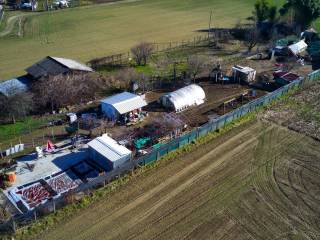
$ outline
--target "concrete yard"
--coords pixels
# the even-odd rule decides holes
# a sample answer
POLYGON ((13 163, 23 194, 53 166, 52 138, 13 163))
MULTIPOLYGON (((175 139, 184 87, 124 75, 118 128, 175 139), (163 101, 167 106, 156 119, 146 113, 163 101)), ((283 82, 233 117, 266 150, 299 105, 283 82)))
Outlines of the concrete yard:
POLYGON ((30 183, 38 180, 53 174, 67 169, 71 166, 76 164, 86 159, 87 157, 87 147, 77 150, 69 151, 71 150, 66 149, 54 154, 50 154, 50 153, 43 157, 37 160, 35 153, 28 155, 17 160, 17 165, 16 172, 17 176, 16 180, 11 187, 16 187, 21 185, 30 183), (32 171, 28 168, 27 164, 32 165, 34 164, 34 167, 32 171))

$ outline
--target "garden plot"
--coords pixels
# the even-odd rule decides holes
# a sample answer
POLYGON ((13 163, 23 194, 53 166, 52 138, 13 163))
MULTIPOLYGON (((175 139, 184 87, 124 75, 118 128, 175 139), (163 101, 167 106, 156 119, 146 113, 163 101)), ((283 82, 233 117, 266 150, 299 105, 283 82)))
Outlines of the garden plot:
POLYGON ((11 198, 18 206, 20 202, 29 210, 31 210, 38 206, 38 205, 46 203, 49 199, 58 197, 62 194, 67 192, 78 187, 82 182, 72 170, 67 170, 67 171, 52 175, 39 180, 31 184, 24 185, 13 188, 7 192, 11 198))
POLYGON ((320 87, 320 83, 317 82, 309 86, 305 86, 294 95, 284 99, 275 106, 264 113, 262 117, 264 120, 271 121, 278 124, 288 128, 297 132, 305 134, 315 139, 320 140, 320 99, 319 95, 320 87))
POLYGON ((17 204, 20 200, 28 210, 32 210, 35 207, 46 202, 49 198, 53 197, 53 196, 48 189, 39 182, 37 182, 27 186, 23 186, 15 188, 14 189, 9 191, 9 193, 16 202, 17 204))
POLYGON ((63 172, 47 180, 46 181, 49 186, 58 194, 62 194, 75 188, 79 186, 82 182, 79 178, 78 180, 74 173, 70 170, 63 172))

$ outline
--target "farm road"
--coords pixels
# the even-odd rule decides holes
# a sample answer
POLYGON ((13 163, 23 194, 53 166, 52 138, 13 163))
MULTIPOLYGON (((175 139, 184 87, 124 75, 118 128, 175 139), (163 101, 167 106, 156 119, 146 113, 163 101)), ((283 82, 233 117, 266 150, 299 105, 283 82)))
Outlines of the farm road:
POLYGON ((20 15, 11 16, 7 19, 6 26, 3 31, 0 32, 0 37, 3 37, 8 35, 13 31, 14 27, 14 26, 18 21, 22 21, 22 20, 26 15, 30 15, 28 14, 18 14, 20 15))
POLYGON ((316 187, 320 175, 312 170, 300 170, 306 159, 301 158, 311 157, 307 161, 309 166, 319 167, 320 155, 320 149, 316 148, 316 143, 304 136, 281 129, 274 125, 268 125, 258 122, 243 129, 239 128, 222 137, 202 146, 195 151, 166 164, 160 166, 135 179, 108 198, 86 210, 41 237, 45 239, 221 239, 275 239, 279 237, 285 240, 288 236, 295 235, 305 238, 319 234, 319 228, 315 223, 313 216, 307 209, 311 206, 315 214, 319 212, 319 198, 314 194, 320 189, 316 187), (298 143, 306 153, 297 156, 293 162, 288 154, 288 147, 292 153, 298 143), (302 181, 309 190, 302 194, 302 181), (292 175, 292 166, 299 175, 292 175), (311 185, 303 181, 307 179, 312 179, 311 185), (298 200, 295 194, 297 189, 300 189, 298 200), (286 178, 282 170, 291 176, 286 178), (284 190, 284 184, 290 186, 284 190), (295 209, 298 204, 299 212, 295 209), (262 217, 266 218, 259 221, 262 217))

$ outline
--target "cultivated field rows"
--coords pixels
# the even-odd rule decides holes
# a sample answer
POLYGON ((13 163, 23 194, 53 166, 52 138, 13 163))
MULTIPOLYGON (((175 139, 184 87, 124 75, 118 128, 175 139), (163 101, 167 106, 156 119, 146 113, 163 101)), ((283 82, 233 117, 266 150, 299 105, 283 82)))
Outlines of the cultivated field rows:
POLYGON ((320 210, 319 203, 320 180, 319 176, 320 160, 320 150, 319 143, 303 135, 298 134, 268 123, 256 122, 238 128, 227 134, 210 142, 193 152, 182 156, 171 162, 162 164, 158 168, 148 171, 144 176, 136 178, 111 196, 40 237, 44 239, 189 239, 317 239, 320 232, 318 218, 320 210))

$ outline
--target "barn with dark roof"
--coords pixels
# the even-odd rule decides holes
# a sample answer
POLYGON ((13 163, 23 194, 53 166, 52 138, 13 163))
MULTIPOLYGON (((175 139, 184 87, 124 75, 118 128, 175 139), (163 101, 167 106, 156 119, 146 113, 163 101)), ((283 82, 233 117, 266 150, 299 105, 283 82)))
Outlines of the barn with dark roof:
POLYGON ((47 56, 47 57, 43 59, 26 69, 27 74, 30 76, 34 79, 38 79, 42 77, 54 76, 62 74, 78 73, 93 72, 93 69, 83 64, 71 59, 62 58, 47 56))

